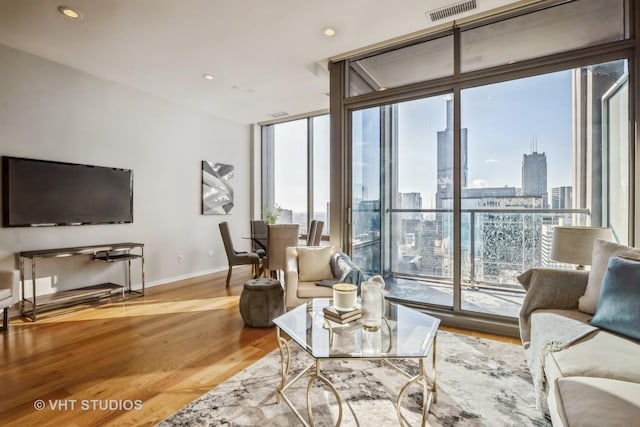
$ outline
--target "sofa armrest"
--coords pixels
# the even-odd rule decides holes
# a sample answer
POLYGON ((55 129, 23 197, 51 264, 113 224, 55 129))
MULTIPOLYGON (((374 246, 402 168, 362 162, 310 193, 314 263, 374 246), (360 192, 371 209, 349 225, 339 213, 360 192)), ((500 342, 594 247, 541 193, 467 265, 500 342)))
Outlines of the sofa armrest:
POLYGON ((19 301, 19 270, 0 270, 0 289, 10 289, 12 292, 12 299, 13 305, 19 301))
POLYGON ((533 311, 540 309, 555 309, 578 310, 578 299, 585 293, 589 272, 581 270, 539 269, 531 269, 519 276, 518 280, 526 290, 526 294, 521 309, 519 318, 521 339, 524 344, 530 340, 530 317, 533 311))
POLYGON ((298 272, 297 251, 296 247, 287 247, 285 250, 285 305, 286 309, 292 308, 298 305, 297 291, 298 285, 298 272))

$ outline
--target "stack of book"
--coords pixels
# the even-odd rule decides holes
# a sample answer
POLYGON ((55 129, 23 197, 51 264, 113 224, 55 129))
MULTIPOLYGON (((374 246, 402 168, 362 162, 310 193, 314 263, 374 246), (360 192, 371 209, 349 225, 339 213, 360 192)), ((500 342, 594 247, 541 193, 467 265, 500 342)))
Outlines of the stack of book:
POLYGON ((341 324, 347 323, 356 320, 360 318, 362 314, 361 312, 361 308, 359 305, 348 311, 339 310, 332 306, 325 307, 323 310, 325 319, 341 324))

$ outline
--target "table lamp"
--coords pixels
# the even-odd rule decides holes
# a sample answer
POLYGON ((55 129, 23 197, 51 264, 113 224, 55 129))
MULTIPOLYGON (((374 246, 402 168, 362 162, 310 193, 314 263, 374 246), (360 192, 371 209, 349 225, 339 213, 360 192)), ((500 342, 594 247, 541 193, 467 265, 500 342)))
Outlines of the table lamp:
POLYGON ((592 255, 595 238, 609 241, 613 240, 613 234, 609 228, 574 226, 565 227, 555 226, 553 234, 551 252, 550 258, 556 261, 572 264, 577 264, 577 269, 584 269, 584 265, 590 265, 592 261, 592 255))

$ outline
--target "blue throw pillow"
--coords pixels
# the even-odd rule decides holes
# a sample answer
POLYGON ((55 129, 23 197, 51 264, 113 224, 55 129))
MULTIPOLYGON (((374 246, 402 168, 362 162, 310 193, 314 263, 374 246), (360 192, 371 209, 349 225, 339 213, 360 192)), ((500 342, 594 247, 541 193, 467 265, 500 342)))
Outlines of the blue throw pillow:
POLYGON ((640 339, 640 262, 613 256, 609 261, 602 283, 596 311, 590 324, 636 339, 640 339))

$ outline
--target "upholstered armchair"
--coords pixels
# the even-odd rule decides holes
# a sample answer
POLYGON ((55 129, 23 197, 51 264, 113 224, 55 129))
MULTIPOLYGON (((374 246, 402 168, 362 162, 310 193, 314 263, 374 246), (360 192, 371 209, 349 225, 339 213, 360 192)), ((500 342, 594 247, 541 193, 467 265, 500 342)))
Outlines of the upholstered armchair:
POLYGON ((300 247, 288 247, 285 252, 285 304, 287 311, 313 298, 332 298, 332 290, 331 286, 335 283, 342 282, 352 283, 359 287, 364 276, 361 270, 338 248, 334 246, 312 247, 298 246, 300 247))
POLYGON ((0 309, 3 309, 3 322, 0 330, 8 330, 9 320, 8 315, 8 311, 10 307, 19 301, 19 292, 18 288, 19 282, 19 272, 16 270, 9 270, 7 271, 0 271, 0 309))

